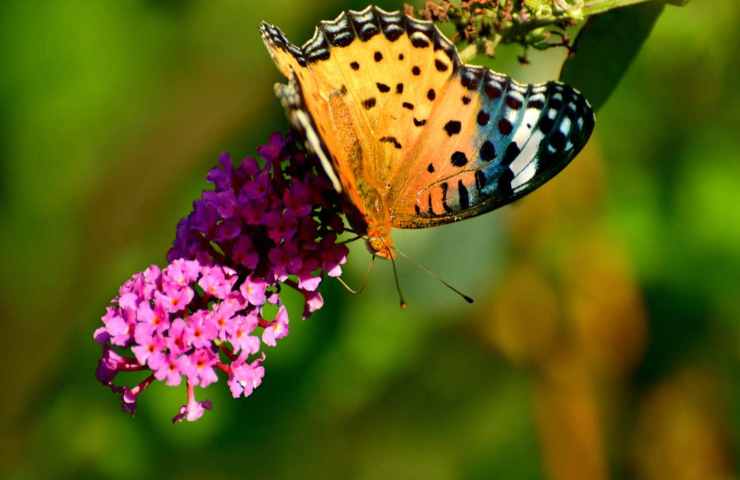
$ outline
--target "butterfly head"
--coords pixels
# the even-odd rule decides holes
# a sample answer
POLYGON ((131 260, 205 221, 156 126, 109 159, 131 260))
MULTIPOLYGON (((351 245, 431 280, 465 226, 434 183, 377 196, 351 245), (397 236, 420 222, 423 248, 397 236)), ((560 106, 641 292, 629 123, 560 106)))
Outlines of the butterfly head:
POLYGON ((390 260, 395 259, 396 255, 395 249, 390 235, 373 235, 373 233, 369 233, 367 239, 367 247, 371 254, 390 260))

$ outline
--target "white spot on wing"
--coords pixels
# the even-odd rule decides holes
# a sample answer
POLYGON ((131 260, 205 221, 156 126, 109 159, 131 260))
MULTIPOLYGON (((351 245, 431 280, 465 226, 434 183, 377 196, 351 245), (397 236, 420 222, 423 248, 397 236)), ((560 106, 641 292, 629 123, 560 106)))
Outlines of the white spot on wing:
POLYGON ((545 136, 538 128, 531 136, 523 149, 514 161, 511 163, 510 168, 516 177, 518 175, 527 167, 527 165, 536 155, 540 145, 545 136))
POLYGON ((571 122, 570 118, 566 117, 564 117, 561 122, 560 129, 561 133, 567 137, 570 131, 571 126, 571 122))
POLYGON ((537 170, 536 162, 530 162, 524 170, 515 176, 511 183, 512 189, 516 189, 520 186, 531 180, 534 176, 537 170))
POLYGON ((513 141, 522 146, 527 140, 532 130, 526 126, 529 125, 534 125, 540 114, 540 110, 533 108, 528 108, 523 116, 522 120, 517 128, 513 138, 513 141))

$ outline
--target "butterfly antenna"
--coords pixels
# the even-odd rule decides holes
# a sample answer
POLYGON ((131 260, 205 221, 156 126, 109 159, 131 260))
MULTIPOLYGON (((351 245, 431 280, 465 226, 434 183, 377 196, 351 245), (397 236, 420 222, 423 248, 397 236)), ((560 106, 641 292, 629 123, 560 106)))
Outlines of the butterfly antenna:
POLYGON ((369 275, 374 265, 375 256, 373 255, 368 266, 368 268, 365 274, 364 279, 360 287, 356 290, 352 288, 340 277, 336 277, 336 279, 347 291, 353 295, 358 295, 364 291, 368 284, 369 279, 369 275))
MULTIPOLYGON (((407 308, 408 305, 405 300, 400 284, 397 266, 394 256, 391 253, 390 258, 392 265, 396 289, 399 297, 400 308, 403 309, 407 308)), ((390 251, 392 250, 388 248, 384 241, 383 242, 384 246, 390 251)))
POLYGON ((404 309, 407 307, 407 303, 405 301, 403 293, 401 289, 398 273, 397 267, 395 259, 391 256, 391 260, 393 269, 395 284, 397 292, 399 297, 400 303, 400 308, 404 309))
POLYGON ((440 277, 440 275, 430 269, 421 263, 416 261, 400 250, 396 249, 397 252, 403 257, 409 261, 419 269, 438 281, 465 300, 466 302, 470 304, 474 303, 474 299, 459 290, 440 277))

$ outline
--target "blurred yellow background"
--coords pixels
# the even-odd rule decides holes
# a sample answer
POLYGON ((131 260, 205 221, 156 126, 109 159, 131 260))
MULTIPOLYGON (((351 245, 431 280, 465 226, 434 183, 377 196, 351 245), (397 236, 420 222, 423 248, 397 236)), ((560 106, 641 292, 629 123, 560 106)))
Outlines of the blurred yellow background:
MULTIPOLYGON (((323 286, 327 306, 307 322, 294 321, 291 335, 267 357, 265 382, 249 399, 231 400, 222 381, 199 396, 214 401, 214 411, 195 424, 170 425, 170 417, 184 399, 183 391, 158 385, 143 395, 135 419, 120 412, 117 399, 95 382, 94 371, 99 352, 90 335, 121 281, 152 263, 162 264, 176 224, 206 185, 205 174, 223 150, 241 157, 288 124, 271 91, 279 77, 260 41, 256 26, 261 19, 280 25, 297 44, 308 38, 317 21, 365 4, 356 1, 138 0, 4 1, 0 9, 0 247, 3 268, 0 421, 0 477, 12 479, 59 478, 228 478, 621 479, 735 479, 740 438, 740 196, 740 61, 740 3, 735 0, 693 1, 685 8, 668 8, 613 97, 599 113, 595 134, 588 148, 561 175, 517 204, 480 218, 427 231, 396 232, 399 247, 478 300, 470 307, 405 261, 399 265, 410 308, 399 311, 388 263, 377 264, 366 292, 354 298, 332 281, 323 286)), ((516 65, 517 48, 507 48, 491 65, 526 81, 555 78, 563 51, 534 54, 531 67, 516 65)), ((360 284, 369 258, 358 243, 350 254, 349 283, 360 284)), ((380 7, 398 8, 398 2, 382 1, 380 7)))

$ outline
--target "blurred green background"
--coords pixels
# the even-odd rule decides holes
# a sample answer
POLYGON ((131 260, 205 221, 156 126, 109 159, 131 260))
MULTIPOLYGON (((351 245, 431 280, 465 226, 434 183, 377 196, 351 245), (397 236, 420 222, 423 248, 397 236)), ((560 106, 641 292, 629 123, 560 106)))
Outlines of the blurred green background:
MULTIPOLYGON (((480 218, 427 231, 396 233, 398 246, 477 299, 471 307, 405 262, 400 264, 410 309, 399 311, 388 263, 376 265, 367 292, 355 298, 330 281, 323 287, 328 306, 307 322, 294 321, 291 335, 267 357, 265 383, 249 399, 231 400, 222 381, 199 396, 214 401, 214 411, 195 424, 171 425, 170 419, 184 399, 182 390, 156 386, 142 396, 136 418, 123 415, 114 396, 95 382, 94 370, 100 349, 90 340, 105 306, 123 280, 152 263, 162 263, 177 222, 206 185, 204 175, 222 151, 245 155, 287 123, 270 89, 279 76, 262 46, 256 27, 263 18, 279 25, 298 42, 309 37, 316 22, 363 3, 338 1, 156 0, 3 1, 0 10, 0 248, 3 254, 0 423, 0 477, 14 479, 57 478, 245 478, 606 479, 735 479, 740 438, 740 173, 739 2, 731 0, 694 1, 684 8, 668 8, 613 97, 600 112, 595 135, 587 150, 560 176, 518 204, 480 218)), ((492 65, 526 81, 557 77, 562 50, 534 55, 529 68, 516 65, 517 49, 505 49, 492 65)), ((347 281, 359 285, 369 260, 361 244, 350 255, 347 281)))

